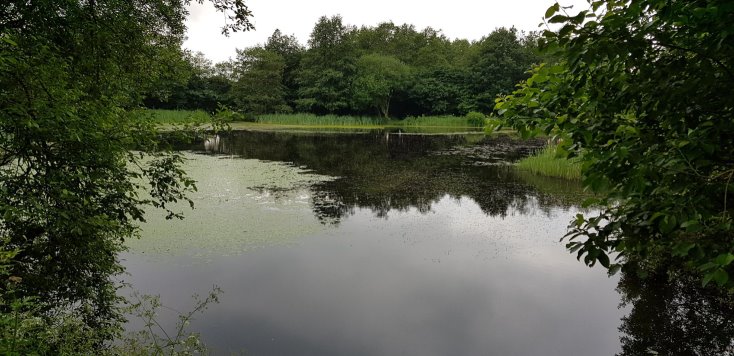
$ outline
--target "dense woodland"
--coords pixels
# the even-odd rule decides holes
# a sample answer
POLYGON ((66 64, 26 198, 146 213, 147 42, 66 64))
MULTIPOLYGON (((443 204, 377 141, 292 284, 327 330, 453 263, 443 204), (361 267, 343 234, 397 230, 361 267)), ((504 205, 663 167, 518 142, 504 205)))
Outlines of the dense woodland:
POLYGON ((304 112, 319 114, 343 114, 388 117, 452 114, 462 115, 472 111, 491 113, 496 95, 510 93, 518 82, 526 78, 529 67, 542 61, 537 49, 537 35, 504 28, 496 29, 480 40, 472 42, 462 39, 451 40, 434 28, 416 29, 414 25, 385 22, 373 27, 357 27, 344 24, 340 16, 319 18, 305 47, 295 37, 276 30, 263 45, 238 50, 236 59, 214 64, 201 53, 182 52, 169 58, 177 73, 160 81, 148 94, 144 102, 149 108, 215 110, 220 104, 241 112, 254 114, 304 112))

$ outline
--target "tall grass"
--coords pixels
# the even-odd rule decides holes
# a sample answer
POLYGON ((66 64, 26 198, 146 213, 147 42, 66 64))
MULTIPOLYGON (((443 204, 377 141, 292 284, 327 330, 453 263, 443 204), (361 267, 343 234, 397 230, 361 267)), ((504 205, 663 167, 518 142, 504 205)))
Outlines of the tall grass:
POLYGON ((470 127, 466 117, 446 116, 431 116, 409 117, 403 120, 392 120, 388 121, 383 118, 347 116, 327 115, 320 116, 312 114, 300 113, 293 114, 272 114, 262 115, 258 117, 257 122, 267 124, 293 125, 312 126, 380 126, 403 127, 459 127, 463 128, 470 127))
POLYGON ((556 156, 557 150, 557 146, 548 146, 534 155, 526 158, 517 163, 517 168, 537 174, 554 177, 578 180, 581 176, 581 165, 578 159, 571 159, 561 158, 556 156))
POLYGON ((398 125, 411 126, 437 126, 460 127, 470 127, 467 117, 460 117, 447 115, 445 116, 429 116, 409 117, 405 119, 401 122, 397 122, 398 125))
MULTIPOLYGON (((306 113, 293 113, 291 114, 270 114, 258 115, 256 119, 257 123, 274 125, 295 126, 338 127, 394 127, 398 128, 424 130, 432 128, 442 132, 446 128, 465 129, 475 127, 469 123, 467 117, 446 115, 442 116, 429 116, 409 117, 403 120, 387 120, 383 118, 371 117, 328 115, 318 115, 306 113)), ((210 115, 201 110, 178 110, 146 109, 145 112, 151 114, 154 122, 162 124, 179 124, 209 121, 210 115)))
POLYGON ((326 115, 320 116, 320 115, 301 113, 294 114, 269 114, 257 116, 257 123, 284 125, 313 126, 380 126, 385 124, 386 120, 380 118, 348 116, 326 115))
POLYGON ((211 116, 203 110, 175 110, 153 109, 146 109, 145 112, 151 114, 154 122, 162 124, 179 124, 209 121, 211 116))

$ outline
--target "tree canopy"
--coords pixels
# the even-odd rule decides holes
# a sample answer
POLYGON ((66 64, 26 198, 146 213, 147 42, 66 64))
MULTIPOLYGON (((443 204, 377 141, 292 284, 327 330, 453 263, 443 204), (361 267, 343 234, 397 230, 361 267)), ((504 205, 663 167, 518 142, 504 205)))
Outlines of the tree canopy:
POLYGON ((354 83, 354 98, 356 107, 374 107, 380 115, 385 118, 389 118, 389 108, 391 99, 395 91, 400 90, 404 88, 409 74, 409 67, 399 60, 393 57, 376 54, 368 54, 359 58, 357 62, 357 73, 354 83))
POLYGON ((733 287, 734 236, 732 229, 734 158, 734 36, 734 4, 729 1, 665 1, 661 0, 615 1, 590 1, 590 9, 574 12, 555 3, 546 13, 546 21, 560 26, 557 32, 544 32, 545 50, 554 60, 535 69, 532 76, 514 93, 498 102, 497 107, 511 125, 528 135, 543 131, 548 134, 560 133, 564 140, 562 146, 570 156, 580 156, 583 161, 584 184, 600 194, 601 212, 595 216, 580 216, 572 223, 568 246, 589 264, 599 263, 615 271, 620 265, 610 261, 609 254, 618 254, 623 262, 635 262, 634 266, 654 266, 664 260, 672 260, 701 273, 704 285, 712 281, 722 286, 733 287))
POLYGON ((250 113, 285 112, 292 111, 285 103, 285 92, 286 88, 283 83, 285 67, 285 59, 279 53, 260 47, 255 47, 239 51, 234 74, 235 80, 231 92, 233 103, 236 107, 241 108, 250 113))
POLYGON ((358 28, 344 23, 340 16, 319 18, 306 46, 299 44, 296 38, 276 30, 264 44, 243 49, 239 53, 259 53, 258 66, 252 66, 252 55, 240 55, 235 59, 216 64, 208 63, 199 55, 183 52, 183 60, 171 62, 171 67, 178 68, 181 62, 185 63, 178 82, 163 81, 150 92, 145 102, 150 108, 215 110, 221 104, 245 112, 257 114, 296 111, 320 114, 332 113, 399 117, 438 114, 465 114, 472 111, 492 112, 495 95, 511 93, 516 82, 527 77, 527 69, 541 61, 537 51, 537 35, 520 33, 514 28, 497 28, 479 41, 450 40, 438 30, 428 27, 421 30, 412 25, 387 22, 358 28), (278 85, 270 79, 256 86, 264 68, 271 68, 273 76, 268 78, 280 77, 278 85), (229 75, 215 71, 216 67, 240 68, 229 75), (254 101, 278 103, 271 105, 251 105, 254 101), (173 83, 178 89, 165 91, 173 83), (244 85, 249 80, 254 86, 244 85), (169 93, 167 98, 158 93, 169 93))
POLYGON ((349 38, 354 28, 344 25, 340 16, 335 16, 331 18, 321 17, 315 26, 309 40, 310 50, 303 55, 302 66, 297 79, 299 86, 298 92, 299 98, 296 103, 299 108, 320 113, 332 113, 343 112, 348 109, 351 96, 351 89, 352 79, 355 72, 356 53, 355 47, 349 38))
MULTIPOLYGON (((36 298, 39 313, 54 325, 53 316, 63 312, 75 316, 95 332, 83 344, 100 345, 119 331, 120 314, 113 275, 122 271, 117 256, 123 240, 136 237, 138 221, 144 221, 144 209, 149 206, 165 209, 170 217, 178 217, 180 213, 169 209, 169 203, 185 198, 185 193, 195 187, 180 168, 181 157, 165 151, 165 143, 138 109, 142 95, 158 88, 161 80, 170 81, 171 75, 168 65, 172 58, 179 58, 188 1, 21 1, 9 0, 0 9, 0 237, 2 253, 13 255, 2 269, 0 312, 5 318, 13 301, 36 298)), ((226 12, 231 22, 222 29, 227 32, 251 28, 249 10, 238 0, 213 0, 215 7, 226 12)), ((29 342, 30 350, 4 349, 6 342, 0 343, 0 353, 61 352, 48 340, 29 342)))

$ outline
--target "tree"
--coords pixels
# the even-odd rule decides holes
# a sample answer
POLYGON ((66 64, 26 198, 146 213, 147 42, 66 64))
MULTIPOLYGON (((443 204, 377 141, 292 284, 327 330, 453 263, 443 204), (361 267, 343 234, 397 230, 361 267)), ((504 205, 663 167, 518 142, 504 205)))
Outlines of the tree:
POLYGON ((285 104, 285 88, 282 83, 285 64, 283 57, 279 54, 261 47, 254 47, 243 50, 238 50, 235 74, 237 79, 232 89, 232 94, 236 107, 245 111, 258 114, 273 112, 288 112, 293 110, 285 104))
MULTIPOLYGON (((162 70, 156 71, 157 77, 150 79, 150 83, 143 93, 143 101, 147 107, 161 107, 166 105, 163 103, 175 102, 177 97, 185 90, 188 83, 195 72, 191 60, 193 57, 190 52, 181 50, 180 48, 171 48, 166 50, 160 50, 156 59, 157 63, 166 65, 166 70, 162 70)), ((196 54, 204 58, 200 52, 196 54)))
POLYGON ((385 119, 389 119, 389 109, 391 99, 395 91, 404 89, 409 74, 410 68, 405 64, 399 60, 393 57, 375 54, 361 56, 357 62, 357 75, 354 81, 354 101, 357 108, 373 107, 385 119))
POLYGON ((144 104, 148 108, 204 110, 212 113, 221 105, 231 105, 230 91, 234 77, 234 64, 232 60, 214 64, 200 52, 192 53, 188 51, 182 51, 179 58, 168 58, 166 72, 173 72, 167 76, 176 79, 164 80, 156 80, 153 90, 148 92, 145 97, 144 104), (158 93, 165 93, 165 96, 158 93))
POLYGON ((374 27, 363 27, 354 32, 354 41, 361 54, 379 54, 394 57, 411 66, 429 68, 444 67, 449 65, 448 58, 450 51, 451 42, 437 30, 428 27, 419 32, 413 25, 405 24, 398 26, 391 22, 383 22, 374 27))
POLYGON ((734 283, 729 277, 734 270, 734 238, 731 209, 734 204, 732 178, 734 174, 734 43, 729 34, 734 33, 733 8, 730 1, 689 1, 645 0, 631 1, 592 1, 590 9, 570 14, 556 3, 546 13, 547 22, 561 25, 559 32, 544 32, 545 49, 557 62, 536 68, 532 77, 510 96, 499 101, 497 107, 512 125, 526 134, 543 131, 549 134, 559 132, 565 135, 563 147, 572 156, 582 156, 584 185, 601 194, 600 213, 595 216, 579 215, 570 227, 568 247, 588 264, 599 263, 615 271, 620 265, 611 263, 608 254, 619 253, 620 261, 651 268, 669 260, 703 275, 703 285, 712 281, 732 289, 734 283))
MULTIPOLYGON (((1 280, 0 313, 8 312, 7 300, 34 297, 40 306, 39 314, 49 319, 60 312, 75 315, 100 338, 93 343, 99 346, 119 330, 120 313, 117 307, 116 284, 111 277, 122 270, 117 257, 123 240, 135 237, 146 205, 166 209, 169 217, 178 217, 179 213, 168 209, 169 203, 183 199, 193 185, 180 168, 182 157, 165 151, 165 144, 136 108, 142 95, 167 68, 158 58, 179 50, 184 33, 185 1, 42 1, 8 0, 0 9, 0 239, 2 252, 13 251, 10 267, 5 272, 14 278, 1 280)), ((215 0, 214 5, 221 10, 231 9, 228 16, 234 21, 225 27, 226 31, 249 28, 249 11, 239 0, 215 0)))
POLYGON ((321 17, 315 26, 309 41, 310 48, 305 54, 301 63, 301 69, 297 80, 300 86, 298 92, 299 98, 296 102, 300 109, 323 113, 343 112, 349 109, 349 100, 351 96, 351 85, 355 71, 356 53, 351 34, 354 29, 343 24, 341 16, 335 16, 331 18, 321 17))
POLYGON ((280 30, 276 29, 272 35, 268 39, 264 47, 267 50, 279 54, 283 59, 285 64, 282 76, 282 84, 285 88, 285 94, 287 105, 293 107, 297 98, 298 83, 297 82, 297 72, 303 55, 305 50, 294 35, 283 35, 280 30))
POLYGON ((484 112, 492 111, 494 104, 494 100, 498 94, 509 94, 514 88, 516 83, 527 78, 527 71, 533 64, 537 64, 539 59, 531 49, 523 45, 523 39, 515 28, 500 28, 495 30, 477 44, 478 48, 477 57, 471 66, 473 75, 471 79, 472 90, 475 96, 475 108, 484 112))
POLYGON ((418 111, 422 114, 436 115, 449 114, 466 114, 473 105, 473 98, 468 84, 471 73, 467 70, 444 68, 434 70, 417 72, 413 75, 412 84, 407 90, 411 101, 416 104, 418 111))

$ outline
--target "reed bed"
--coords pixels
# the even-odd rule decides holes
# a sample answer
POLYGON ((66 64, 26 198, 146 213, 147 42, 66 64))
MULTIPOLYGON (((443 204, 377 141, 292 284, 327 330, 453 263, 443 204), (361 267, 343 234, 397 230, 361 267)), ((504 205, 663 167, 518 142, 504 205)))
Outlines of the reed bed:
POLYGON ((320 115, 300 113, 294 114, 268 114, 258 116, 256 122, 264 124, 290 125, 299 126, 380 126, 384 125, 388 122, 382 118, 350 116, 326 115, 320 115))
POLYGON ((153 119, 156 123, 167 124, 179 124, 210 121, 210 115, 202 110, 175 110, 153 109, 146 109, 145 112, 151 114, 153 119))
POLYGON ((459 127, 471 127, 466 117, 460 116, 451 116, 447 115, 445 116, 427 116, 409 117, 397 123, 406 126, 436 126, 459 127))
POLYGON ((517 163, 517 168, 536 174, 567 179, 574 180, 580 179, 581 175, 581 165, 578 159, 571 159, 561 158, 556 156, 557 150, 556 146, 548 146, 534 155, 526 158, 517 163))
MULTIPOLYGON (((383 118, 362 116, 320 115, 305 113, 292 113, 290 114, 265 114, 254 117, 254 121, 259 124, 268 125, 315 127, 345 127, 384 128, 388 127, 405 129, 406 131, 415 130, 423 131, 432 129, 441 132, 446 129, 453 128, 454 130, 481 129, 470 124, 465 116, 427 116, 411 117, 401 120, 387 120, 383 118)), ((151 114, 154 121, 160 124, 179 124, 199 122, 204 122, 210 120, 210 115, 201 110, 176 110, 146 109, 145 112, 151 114)))

